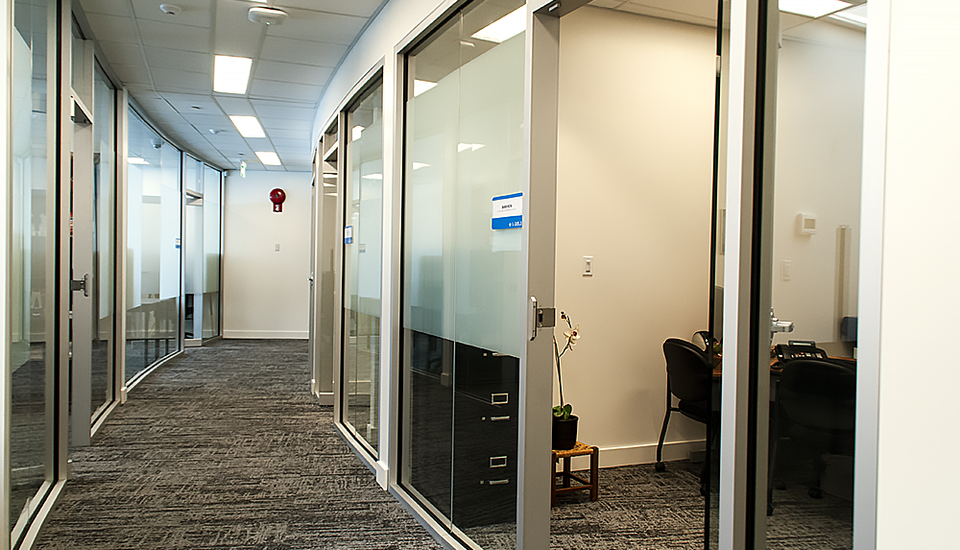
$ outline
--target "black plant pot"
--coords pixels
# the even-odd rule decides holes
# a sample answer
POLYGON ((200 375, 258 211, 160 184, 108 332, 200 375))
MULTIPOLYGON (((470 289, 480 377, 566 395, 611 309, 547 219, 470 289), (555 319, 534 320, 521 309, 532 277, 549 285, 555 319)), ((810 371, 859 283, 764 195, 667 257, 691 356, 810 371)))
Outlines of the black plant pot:
POLYGON ((552 448, 555 450, 568 450, 575 447, 577 440, 577 433, 578 417, 572 414, 567 420, 560 417, 553 416, 552 435, 552 448))

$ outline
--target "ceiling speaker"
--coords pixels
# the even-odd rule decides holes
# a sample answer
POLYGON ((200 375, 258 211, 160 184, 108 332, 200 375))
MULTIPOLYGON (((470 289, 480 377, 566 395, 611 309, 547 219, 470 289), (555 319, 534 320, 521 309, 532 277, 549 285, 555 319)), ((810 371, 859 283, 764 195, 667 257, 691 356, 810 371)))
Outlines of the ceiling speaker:
POLYGON ((286 18, 288 14, 282 10, 269 7, 251 7, 248 11, 248 19, 253 22, 268 25, 281 25, 286 18))

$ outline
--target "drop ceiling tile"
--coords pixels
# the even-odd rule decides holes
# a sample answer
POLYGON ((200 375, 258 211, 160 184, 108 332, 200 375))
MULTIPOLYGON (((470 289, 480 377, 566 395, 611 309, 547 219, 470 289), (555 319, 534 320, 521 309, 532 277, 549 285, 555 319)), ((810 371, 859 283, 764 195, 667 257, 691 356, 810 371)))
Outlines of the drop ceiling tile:
POLYGON ((251 100, 258 116, 264 119, 278 119, 301 120, 307 119, 312 120, 316 114, 316 110, 312 106, 301 106, 303 107, 290 106, 290 104, 271 101, 255 100, 251 100))
POLYGON ((138 24, 142 41, 145 46, 156 46, 203 53, 210 53, 211 39, 209 29, 147 20, 139 20, 138 24))
POLYGON ((248 21, 247 12, 252 5, 247 2, 232 0, 216 0, 216 9, 214 53, 218 54, 248 57, 255 58, 262 38, 266 26, 248 21))
POLYGON ((147 60, 151 67, 182 70, 194 72, 208 73, 212 73, 213 67, 213 56, 208 53, 196 52, 151 46, 145 46, 144 50, 147 60))
POLYGON ((111 65, 113 69, 124 84, 128 84, 149 86, 152 85, 149 73, 144 65, 117 65, 111 65))
POLYGON ((171 92, 164 92, 160 95, 165 99, 178 111, 182 113, 187 112, 191 112, 205 114, 221 114, 221 111, 216 101, 208 95, 198 94, 191 94, 171 92), (195 106, 201 109, 194 109, 195 106))
POLYGON ((256 64, 254 79, 269 80, 318 86, 323 86, 329 79, 333 71, 333 68, 306 65, 267 60, 260 60, 256 64))
POLYGON ((366 23, 367 18, 295 9, 286 10, 290 16, 280 25, 267 27, 267 35, 269 36, 316 41, 346 45, 350 45, 366 23))
POLYGON ((139 44, 124 43, 104 41, 99 41, 100 46, 108 63, 112 66, 117 64, 144 65, 144 54, 139 44))
POLYGON ((260 55, 260 59, 317 66, 336 67, 347 51, 347 46, 329 43, 290 39, 273 36, 266 36, 260 55))
POLYGON ((382 0, 352 0, 348 2, 341 0, 276 0, 274 5, 283 9, 290 8, 295 8, 333 13, 343 14, 367 17, 371 16, 381 5, 387 3, 382 0))
POLYGON ((156 0, 132 0, 133 8, 138 19, 152 20, 178 24, 210 28, 211 24, 211 7, 207 1, 201 0, 177 0, 173 3, 183 9, 179 14, 172 16, 165 13, 160 10, 161 3, 156 0))
POLYGON ((156 89, 161 92, 166 91, 198 91, 196 92, 209 91, 212 87, 212 76, 208 73, 199 73, 169 69, 153 68, 151 71, 156 89))
POLYGON ((250 85, 250 97, 288 99, 302 101, 318 101, 323 90, 323 87, 261 80, 254 79, 250 85))
POLYGON ((242 97, 221 95, 214 95, 213 98, 224 112, 229 115, 249 115, 256 116, 256 112, 250 102, 246 97, 242 97))
POLYGON ((109 14, 119 16, 132 16, 133 14, 130 5, 129 0, 80 0, 80 5, 84 13, 89 17, 90 14, 109 14))
POLYGON ((200 112, 180 112, 183 119, 204 131, 209 128, 213 128, 217 127, 222 128, 228 127, 232 128, 233 126, 229 119, 225 116, 221 114, 204 114, 200 112))
MULTIPOLYGON (((280 138, 281 139, 310 139, 310 132, 312 128, 307 129, 289 128, 281 126, 274 128, 265 128, 266 133, 270 139, 280 138)), ((278 124, 282 124, 286 121, 277 121, 267 120, 266 123, 271 125, 278 124)))
POLYGON ((309 139, 272 138, 271 141, 277 149, 284 149, 293 152, 304 152, 308 155, 310 153, 311 143, 309 139))
POLYGON ((136 31, 137 27, 131 17, 105 14, 88 14, 87 19, 90 25, 95 38, 109 41, 133 44, 139 43, 139 37, 136 31))

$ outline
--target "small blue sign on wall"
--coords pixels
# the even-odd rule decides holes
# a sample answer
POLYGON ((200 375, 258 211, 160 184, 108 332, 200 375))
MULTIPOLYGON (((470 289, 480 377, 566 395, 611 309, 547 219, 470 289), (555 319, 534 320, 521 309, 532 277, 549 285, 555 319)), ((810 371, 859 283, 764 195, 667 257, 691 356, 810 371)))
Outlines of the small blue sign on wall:
POLYGON ((492 216, 492 229, 496 230, 515 229, 522 228, 522 193, 516 193, 512 194, 499 196, 492 198, 493 209, 492 216))
POLYGON ((353 226, 346 226, 344 229, 344 244, 353 244, 353 226))

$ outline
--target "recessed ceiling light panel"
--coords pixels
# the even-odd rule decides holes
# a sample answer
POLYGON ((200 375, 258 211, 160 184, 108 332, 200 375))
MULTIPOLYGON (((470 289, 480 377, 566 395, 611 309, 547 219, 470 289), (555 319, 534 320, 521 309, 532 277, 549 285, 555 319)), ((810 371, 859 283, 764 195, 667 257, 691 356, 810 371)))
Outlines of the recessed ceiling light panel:
POLYGON ((255 116, 237 115, 231 115, 230 118, 233 123, 243 137, 248 138, 262 138, 266 136, 258 120, 255 116))
POLYGON ((821 17, 849 7, 853 4, 839 0, 778 0, 780 11, 786 12, 809 17, 816 18, 821 17))
POLYGON ((281 165, 281 161, 276 153, 271 151, 258 151, 255 152, 257 156, 260 160, 262 164, 267 165, 281 165))
POLYGON ((502 17, 473 34, 471 38, 474 38, 497 43, 501 43, 525 30, 526 22, 526 5, 523 5, 512 12, 502 17))
POLYGON ((246 91, 253 59, 248 58, 220 55, 215 55, 214 78, 214 91, 223 93, 244 94, 246 91))

